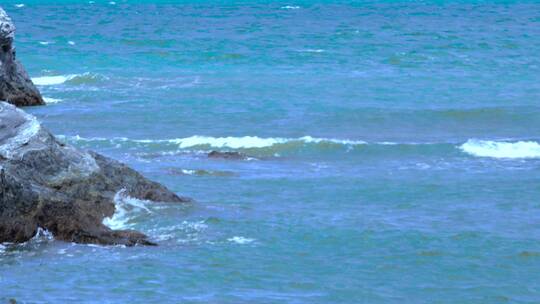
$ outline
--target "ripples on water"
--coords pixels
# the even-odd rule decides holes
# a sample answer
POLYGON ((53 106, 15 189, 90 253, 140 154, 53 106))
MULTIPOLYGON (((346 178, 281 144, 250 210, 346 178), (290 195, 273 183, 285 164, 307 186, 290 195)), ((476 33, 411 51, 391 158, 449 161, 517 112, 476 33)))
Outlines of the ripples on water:
POLYGON ((25 244, 0 244, 0 302, 13 298, 30 303, 143 303, 164 302, 201 303, 532 303, 540 302, 540 249, 539 210, 540 120, 539 96, 540 6, 533 2, 359 2, 337 1, 258 2, 120 1, 9 1, 1 3, 17 24, 17 54, 48 101, 48 106, 28 109, 64 141, 84 149, 92 149, 125 162, 181 194, 195 198, 196 203, 179 206, 141 201, 117 194, 117 214, 105 222, 112 227, 142 230, 161 245, 156 248, 102 247, 55 242, 45 231, 25 244), (239 160, 212 159, 206 155, 212 150, 240 152, 247 156, 239 160))

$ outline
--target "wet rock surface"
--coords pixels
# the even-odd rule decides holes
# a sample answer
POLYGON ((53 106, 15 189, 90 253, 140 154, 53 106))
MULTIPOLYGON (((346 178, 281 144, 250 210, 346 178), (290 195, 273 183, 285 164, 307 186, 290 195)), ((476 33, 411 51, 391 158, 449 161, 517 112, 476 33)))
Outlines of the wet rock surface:
POLYGON ((16 60, 16 53, 14 44, 15 36, 15 26, 10 18, 4 10, 0 6, 0 99, 8 102, 17 106, 24 106, 43 105, 44 101, 40 93, 33 83, 20 62, 16 60))
POLYGON ((182 203, 191 200, 178 196, 158 183, 150 181, 134 170, 119 162, 93 152, 85 152, 58 141, 53 135, 40 125, 36 118, 5 102, 0 102, 0 242, 24 242, 32 238, 40 227, 52 233, 56 239, 79 243, 134 245, 138 244, 153 245, 146 235, 135 231, 123 230, 112 230, 103 224, 104 218, 113 216, 115 210, 114 195, 120 191, 133 198, 155 201, 182 203))

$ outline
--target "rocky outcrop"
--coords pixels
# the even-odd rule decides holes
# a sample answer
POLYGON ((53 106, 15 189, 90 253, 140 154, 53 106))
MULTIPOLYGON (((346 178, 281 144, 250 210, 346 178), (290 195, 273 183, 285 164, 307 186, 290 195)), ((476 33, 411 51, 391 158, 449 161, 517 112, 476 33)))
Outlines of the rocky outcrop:
POLYGON ((190 200, 178 196, 159 184, 148 180, 140 174, 123 164, 93 152, 84 152, 58 141, 52 134, 42 127, 36 118, 5 102, 0 102, 0 242, 25 242, 34 236, 39 228, 45 229, 52 233, 56 239, 80 243, 115 244, 131 245, 140 244, 152 245, 144 234, 134 231, 118 231, 112 230, 103 224, 104 218, 112 216, 115 212, 114 197, 120 191, 128 196, 146 200, 182 203, 190 200))
POLYGON ((15 27, 12 21, 3 9, 0 7, 0 100, 4 100, 17 106, 23 106, 44 105, 43 99, 39 92, 30 79, 20 62, 16 60, 16 54, 14 45, 15 27))

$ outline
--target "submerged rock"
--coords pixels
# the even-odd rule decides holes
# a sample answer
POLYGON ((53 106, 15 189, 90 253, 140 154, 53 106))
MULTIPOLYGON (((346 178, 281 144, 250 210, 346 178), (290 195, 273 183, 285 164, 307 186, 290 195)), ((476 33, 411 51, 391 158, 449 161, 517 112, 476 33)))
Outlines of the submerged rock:
POLYGON ((212 152, 208 153, 208 158, 217 158, 233 160, 243 160, 248 158, 245 154, 238 152, 232 151, 234 152, 228 151, 229 152, 214 151, 210 151, 212 152))
POLYGON ((24 106, 43 105, 44 103, 42 96, 34 85, 20 62, 16 60, 16 54, 14 45, 15 27, 12 21, 3 9, 0 6, 0 100, 4 100, 17 106, 24 106))
POLYGON ((0 102, 0 242, 24 242, 32 238, 40 228, 45 229, 52 233, 56 239, 79 243, 112 244, 134 245, 139 244, 152 245, 144 234, 134 231, 124 230, 120 231, 112 230, 103 224, 104 218, 113 216, 115 210, 114 195, 120 191, 131 197, 145 200, 182 203, 190 200, 178 196, 161 185, 148 180, 134 170, 119 162, 93 152, 85 152, 60 142, 49 132, 40 125, 36 118, 5 102, 0 102))

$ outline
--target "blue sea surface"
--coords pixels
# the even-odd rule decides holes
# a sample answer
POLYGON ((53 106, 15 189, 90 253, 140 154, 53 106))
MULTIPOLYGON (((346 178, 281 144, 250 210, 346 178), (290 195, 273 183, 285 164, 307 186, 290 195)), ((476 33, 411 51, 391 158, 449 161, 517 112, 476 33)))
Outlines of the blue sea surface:
POLYGON ((195 198, 194 204, 178 205, 140 201, 117 194, 117 214, 105 222, 113 228, 138 230, 148 234, 158 247, 105 247, 57 242, 44 232, 22 245, 0 245, 0 304, 13 298, 22 303, 289 303, 293 304, 408 303, 540 303, 540 3, 536 1, 294 1, 133 1, 3 0, 2 5, 17 25, 17 54, 49 104, 27 109, 64 142, 121 160, 181 195, 195 198), (243 160, 210 159, 205 155, 212 150, 241 152, 249 157, 243 160))

